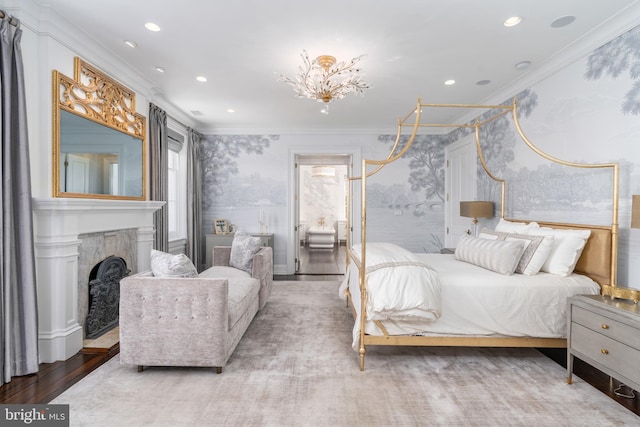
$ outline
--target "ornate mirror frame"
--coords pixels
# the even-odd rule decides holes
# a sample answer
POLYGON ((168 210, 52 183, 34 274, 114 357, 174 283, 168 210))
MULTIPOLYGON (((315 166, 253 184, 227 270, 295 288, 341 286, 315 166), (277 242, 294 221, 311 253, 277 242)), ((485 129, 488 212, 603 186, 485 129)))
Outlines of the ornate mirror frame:
MULTIPOLYGON (((129 200, 146 200, 146 118, 135 110, 135 93, 76 56, 74 60, 74 79, 53 70, 53 180, 53 197, 66 197, 129 200), (93 126, 91 122, 99 124, 91 132, 91 138, 84 137, 92 140, 87 151, 94 154, 105 150, 100 150, 101 142, 94 137, 109 132, 115 138, 124 138, 131 141, 120 142, 120 155, 125 154, 134 167, 126 168, 125 159, 117 158, 115 170, 118 177, 113 182, 121 182, 120 186, 132 186, 132 194, 120 194, 128 191, 110 193, 62 191, 60 182, 66 182, 66 169, 68 162, 65 154, 65 165, 61 164, 62 153, 61 116, 66 115, 64 112, 72 113, 67 117, 77 122, 87 120, 88 126, 93 126), (141 161, 139 177, 137 162, 139 156, 141 161), (140 142, 140 148, 128 144, 140 142), (64 171, 65 179, 61 178, 64 171)), ((99 175, 104 172, 95 172, 99 175)))

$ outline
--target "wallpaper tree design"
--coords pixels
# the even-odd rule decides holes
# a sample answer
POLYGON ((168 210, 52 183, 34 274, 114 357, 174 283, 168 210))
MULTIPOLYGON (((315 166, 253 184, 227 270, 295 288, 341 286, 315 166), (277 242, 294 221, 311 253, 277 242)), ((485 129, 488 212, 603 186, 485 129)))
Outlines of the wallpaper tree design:
POLYGON ((594 51, 588 58, 587 69, 584 76, 589 80, 598 80, 605 74, 615 78, 619 77, 622 73, 628 69, 631 79, 636 81, 625 95, 621 108, 622 114, 640 115, 640 27, 636 27, 594 51))
POLYGON ((230 189, 226 186, 229 182, 232 175, 237 175, 239 172, 237 159, 243 154, 263 154, 265 149, 270 146, 271 141, 279 139, 278 135, 209 135, 202 142, 202 157, 201 162, 203 178, 203 187, 207 190, 203 196, 203 208, 208 209, 215 205, 216 198, 222 197, 230 189))
MULTIPOLYGON (((440 135, 416 135, 413 143, 403 158, 410 158, 408 167, 410 168, 409 182, 412 191, 424 193, 424 201, 436 199, 444 202, 444 147, 448 142, 448 137, 440 135)), ((379 135, 378 140, 386 144, 392 145, 396 141, 396 136, 390 135, 379 135)), ((397 151, 401 151, 406 145, 408 141, 408 136, 401 136, 398 146, 397 151)))

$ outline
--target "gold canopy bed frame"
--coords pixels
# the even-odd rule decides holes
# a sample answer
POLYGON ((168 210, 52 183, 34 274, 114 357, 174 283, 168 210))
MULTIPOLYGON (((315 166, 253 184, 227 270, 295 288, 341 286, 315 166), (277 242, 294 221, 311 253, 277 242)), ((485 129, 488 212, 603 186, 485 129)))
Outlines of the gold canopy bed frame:
MULTIPOLYGON (((567 346, 565 338, 510 337, 390 335, 381 323, 376 320, 376 324, 383 335, 365 334, 367 290, 366 264, 367 260, 367 179, 380 171, 387 165, 401 158, 412 145, 421 127, 471 128, 475 129, 475 139, 478 156, 484 170, 490 178, 499 183, 501 187, 501 219, 505 216, 505 180, 494 175, 485 162, 480 141, 480 127, 510 113, 520 138, 536 153, 546 159, 562 165, 580 168, 610 169, 613 175, 612 198, 612 215, 611 224, 607 226, 558 223, 538 221, 539 225, 557 228, 591 230, 591 235, 575 268, 576 273, 587 275, 600 285, 601 294, 637 300, 638 292, 623 288, 618 288, 616 284, 617 271, 619 163, 587 164, 565 161, 548 155, 532 144, 523 132, 518 120, 517 101, 515 97, 511 105, 437 104, 423 104, 419 98, 416 108, 403 119, 399 119, 396 140, 387 158, 383 160, 363 159, 361 176, 351 178, 348 188, 347 221, 350 221, 353 201, 351 185, 360 180, 361 188, 361 256, 359 257, 352 251, 351 236, 347 233, 347 264, 352 263, 358 270, 360 296, 359 345, 360 369, 363 370, 367 345, 399 346, 454 346, 477 347, 522 347, 563 348, 567 346), (474 123, 455 124, 421 123, 422 111, 430 108, 450 108, 483 109, 494 115, 482 120, 477 117, 474 123), (404 128, 411 128, 411 132, 406 143, 402 149, 398 150, 404 128)), ((356 312, 347 287, 346 294, 355 318, 356 312)), ((351 229, 349 222, 346 229, 351 229)), ((516 219, 510 221, 525 221, 516 219)))

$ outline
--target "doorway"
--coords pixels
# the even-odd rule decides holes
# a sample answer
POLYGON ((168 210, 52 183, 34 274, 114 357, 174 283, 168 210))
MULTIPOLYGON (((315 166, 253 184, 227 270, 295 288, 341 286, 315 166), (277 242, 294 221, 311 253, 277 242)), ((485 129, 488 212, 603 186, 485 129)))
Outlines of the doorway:
POLYGON ((296 230, 296 275, 343 275, 346 269, 346 240, 347 190, 351 161, 351 155, 323 154, 321 155, 296 155, 296 162, 296 230))

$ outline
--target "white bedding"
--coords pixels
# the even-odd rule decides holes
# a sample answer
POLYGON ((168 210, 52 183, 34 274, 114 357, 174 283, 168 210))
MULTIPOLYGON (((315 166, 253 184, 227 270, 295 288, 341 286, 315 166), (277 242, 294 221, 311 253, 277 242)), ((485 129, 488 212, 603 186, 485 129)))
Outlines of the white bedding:
MULTIPOLYGON (((390 335, 485 336, 536 337, 545 338, 562 338, 566 336, 566 299, 577 294, 596 294, 600 292, 599 285, 586 276, 574 274, 565 277, 544 273, 529 276, 520 274, 504 275, 455 259, 454 255, 434 254, 413 254, 421 261, 433 267, 438 273, 441 286, 441 315, 437 320, 427 322, 419 321, 387 319, 382 322, 390 335)), ((340 288, 340 294, 342 298, 348 285, 356 311, 360 310, 360 294, 358 280, 358 269, 351 264, 340 288)), ((383 335, 378 327, 369 318, 365 325, 365 333, 373 335, 383 335)), ((353 347, 357 350, 359 346, 359 320, 356 320, 353 331, 353 347)))

